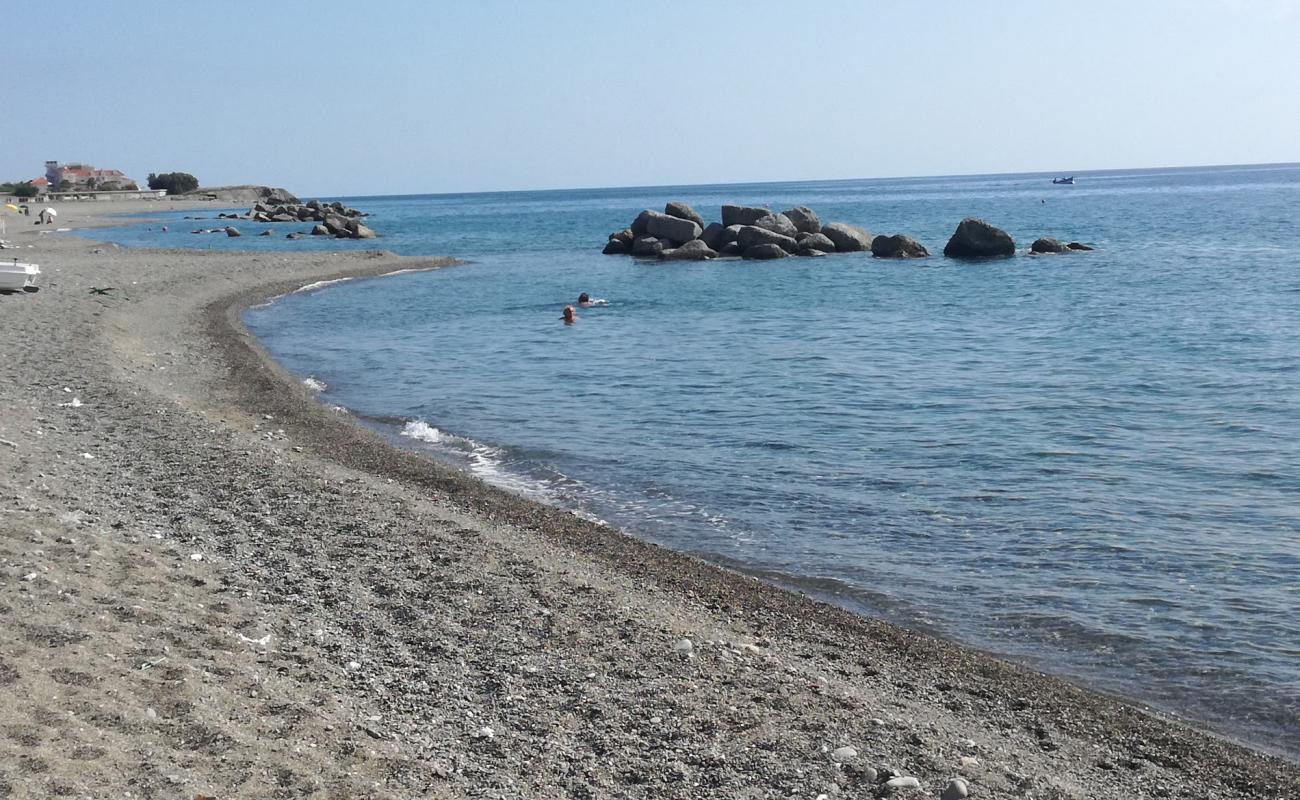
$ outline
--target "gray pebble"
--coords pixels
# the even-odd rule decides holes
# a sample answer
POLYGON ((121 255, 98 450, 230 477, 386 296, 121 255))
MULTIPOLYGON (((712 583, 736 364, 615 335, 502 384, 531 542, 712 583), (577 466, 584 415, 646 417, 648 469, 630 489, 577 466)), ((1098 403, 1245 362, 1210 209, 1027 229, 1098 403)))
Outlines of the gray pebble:
POLYGON ((956 778, 951 780, 947 787, 941 795, 941 800, 962 800, 968 797, 968 786, 966 782, 960 778, 956 778))
POLYGON ((831 754, 831 758, 838 763, 846 763, 856 759, 858 754, 855 748, 848 746, 843 746, 834 750, 831 754))

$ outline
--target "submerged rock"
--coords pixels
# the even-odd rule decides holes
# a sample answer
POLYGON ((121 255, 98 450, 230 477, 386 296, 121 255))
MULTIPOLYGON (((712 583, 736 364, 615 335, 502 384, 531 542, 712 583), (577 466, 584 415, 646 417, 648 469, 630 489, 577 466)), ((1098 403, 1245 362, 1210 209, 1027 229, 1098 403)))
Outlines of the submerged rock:
POLYGON ((710 248, 702 240, 693 240, 684 243, 679 247, 669 250, 664 250, 661 255, 664 260, 680 261, 685 260, 704 260, 717 257, 717 252, 710 248))
POLYGON ((646 257, 657 257, 662 253, 665 248, 665 244, 655 237, 649 236, 638 236, 634 241, 631 251, 632 255, 646 257))
POLYGON ((800 249, 811 249, 821 251, 825 253, 832 253, 836 252, 836 247, 833 241, 825 235, 819 232, 817 233, 805 233, 800 235, 797 239, 800 249))
POLYGON ((787 251, 780 246, 774 243, 761 243, 742 249, 742 257, 746 259, 759 260, 768 260, 784 258, 790 255, 787 251))
POLYGON ((877 236, 872 240, 871 249, 874 256, 878 258, 922 258, 930 255, 927 249, 912 237, 901 235, 877 236))
POLYGON ((1056 239, 1049 237, 1041 237, 1033 242, 1030 249, 1032 253, 1051 254, 1066 252, 1068 247, 1056 239))

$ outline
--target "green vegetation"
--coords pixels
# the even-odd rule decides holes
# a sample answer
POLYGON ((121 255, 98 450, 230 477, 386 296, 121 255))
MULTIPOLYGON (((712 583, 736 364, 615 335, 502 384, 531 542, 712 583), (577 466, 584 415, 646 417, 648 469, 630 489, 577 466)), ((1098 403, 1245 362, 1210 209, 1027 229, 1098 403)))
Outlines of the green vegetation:
POLYGON ((12 182, 10 183, 0 183, 0 195, 11 195, 22 198, 28 198, 35 197, 38 193, 38 188, 27 182, 12 182))
POLYGON ((165 189, 170 195, 182 194, 196 189, 200 186, 197 179, 191 174, 180 172, 158 174, 150 173, 147 180, 149 188, 154 190, 165 189))

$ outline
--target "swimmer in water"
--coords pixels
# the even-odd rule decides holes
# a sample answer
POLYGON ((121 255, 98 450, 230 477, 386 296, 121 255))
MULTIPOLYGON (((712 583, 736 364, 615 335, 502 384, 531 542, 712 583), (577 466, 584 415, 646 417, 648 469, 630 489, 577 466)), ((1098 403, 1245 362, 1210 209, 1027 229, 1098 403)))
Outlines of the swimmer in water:
POLYGON ((566 306, 563 311, 563 313, 561 318, 566 325, 571 325, 576 321, 577 315, 573 306, 566 306))
POLYGON ((603 299, 592 299, 588 293, 584 292, 580 294, 578 301, 578 305, 585 308, 595 306, 601 306, 608 305, 608 301, 603 299))

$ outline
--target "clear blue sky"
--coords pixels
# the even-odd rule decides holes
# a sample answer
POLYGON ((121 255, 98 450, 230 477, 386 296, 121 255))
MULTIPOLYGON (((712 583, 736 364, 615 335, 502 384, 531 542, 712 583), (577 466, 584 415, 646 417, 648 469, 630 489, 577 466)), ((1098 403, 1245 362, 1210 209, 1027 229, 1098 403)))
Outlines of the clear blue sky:
POLYGON ((83 160, 143 179, 148 172, 191 171, 205 184, 270 183, 306 195, 404 193, 810 179, 1300 161, 1300 0, 1019 0, 979 3, 964 0, 660 2, 436 2, 179 2, 80 0, 73 2, 6 2, 0 9, 7 75, 0 77, 0 180, 36 177, 46 159, 83 160))

